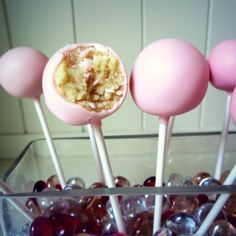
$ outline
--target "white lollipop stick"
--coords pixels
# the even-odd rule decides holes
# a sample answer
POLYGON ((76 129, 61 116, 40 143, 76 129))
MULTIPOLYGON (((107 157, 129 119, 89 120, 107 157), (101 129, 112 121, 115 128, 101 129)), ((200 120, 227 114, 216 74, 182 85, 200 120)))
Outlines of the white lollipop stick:
MULTIPOLYGON (((101 121, 96 122, 98 123, 92 123, 91 126, 93 130, 98 149, 101 162, 104 175, 106 183, 109 188, 114 188, 115 186, 114 179, 107 151, 101 127, 101 121)), ((115 220, 117 225, 118 231, 126 235, 125 228, 120 208, 117 196, 113 195, 109 196, 114 215, 115 220)))
POLYGON ((230 123, 230 109, 231 93, 228 93, 227 96, 226 104, 224 121, 223 125, 223 129, 221 133, 219 149, 218 150, 218 155, 215 169, 215 173, 214 177, 219 180, 221 176, 223 163, 224 159, 225 149, 227 141, 229 125, 230 123))
POLYGON ((169 119, 167 129, 166 142, 165 161, 165 165, 167 164, 168 156, 169 148, 171 140, 171 137, 173 129, 175 118, 175 116, 171 116, 169 119))
MULTIPOLYGON (((33 221, 34 217, 32 213, 19 201, 17 199, 13 199, 9 198, 10 199, 7 199, 12 205, 26 217, 29 221, 33 221)), ((0 191, 4 193, 5 194, 12 194, 14 193, 11 189, 4 181, 0 179, 0 191)))
MULTIPOLYGON (((223 207, 230 195, 230 193, 225 193, 220 195, 209 213, 199 228, 195 235, 198 236, 205 235, 206 232, 223 207)), ((235 164, 233 168, 226 179, 224 183, 224 185, 232 185, 234 182, 236 178, 236 166, 235 164)))
MULTIPOLYGON (((164 166, 166 147, 167 128, 168 124, 168 118, 164 118, 160 117, 159 126, 158 146, 157 151, 156 173, 156 175, 155 187, 162 187, 163 185, 163 180, 164 166)), ((162 199, 162 195, 156 195, 155 198, 154 216, 153 225, 153 234, 158 230, 159 230, 161 222, 162 199)))
POLYGON ((90 139, 90 141, 92 149, 94 159, 96 164, 97 170, 97 174, 100 182, 105 183, 104 175, 103 174, 102 165, 101 163, 99 154, 98 149, 95 138, 93 130, 90 123, 89 125, 88 123, 87 127, 90 139))
POLYGON ((64 175, 61 167, 57 153, 55 147, 54 143, 51 137, 47 123, 39 100, 35 99, 34 98, 34 102, 35 106, 41 126, 42 126, 43 132, 48 146, 51 157, 59 179, 59 181, 63 189, 65 189, 64 188, 66 184, 64 175))
POLYGON ((167 129, 167 133, 166 140, 167 138, 166 143, 166 147, 167 153, 170 145, 171 137, 173 129, 175 118, 175 116, 171 116, 169 119, 167 129))

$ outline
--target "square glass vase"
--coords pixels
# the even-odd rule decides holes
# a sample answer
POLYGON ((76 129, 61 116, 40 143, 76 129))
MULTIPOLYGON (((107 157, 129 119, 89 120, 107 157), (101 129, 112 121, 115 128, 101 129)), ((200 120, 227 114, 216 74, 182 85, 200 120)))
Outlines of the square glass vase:
MULTIPOLYGON (((95 199, 101 199, 101 196, 119 196, 119 203, 125 224, 127 235, 135 235, 132 229, 136 215, 149 210, 152 215, 154 210, 155 187, 143 187, 144 181, 156 175, 156 164, 158 136, 153 134, 144 135, 132 135, 106 136, 105 141, 109 159, 114 177, 121 176, 126 178, 131 183, 129 187, 118 188, 111 191, 107 188, 99 188, 95 191, 89 187, 94 183, 100 181, 90 142, 89 137, 67 138, 61 138, 53 139, 66 180, 72 177, 79 177, 84 181, 85 187, 75 189, 71 191, 50 191, 45 194, 33 192, 34 184, 39 180, 47 181, 50 176, 56 175, 53 163, 51 159, 46 141, 42 139, 33 141, 28 144, 1 178, 10 187, 15 196, 0 195, 0 223, 1 227, 0 234, 5 236, 12 235, 30 235, 29 230, 31 222, 14 204, 15 200, 31 211, 33 218, 43 214, 50 218, 49 206, 57 201, 79 201, 86 198, 95 199), (40 210, 39 212, 26 207, 28 200, 33 199, 40 210), (37 202, 47 201, 45 208, 37 202), (128 199, 136 199, 131 207, 128 199), (140 207, 140 200, 136 198, 141 198, 143 202, 140 207)), ((214 203, 218 195, 224 192, 222 186, 218 188, 217 192, 205 194, 208 198, 202 201, 198 196, 204 196, 200 187, 198 192, 196 187, 190 195, 188 189, 196 186, 196 182, 192 182, 194 176, 202 172, 209 173, 213 178, 215 169, 220 137, 219 133, 209 133, 207 134, 176 134, 172 136, 164 167, 163 184, 162 192, 163 202, 162 215, 162 226, 167 226, 165 220, 172 214, 189 214, 195 219, 198 208, 205 203, 214 203), (191 196, 198 205, 188 206, 188 201, 191 196), (181 187, 175 191, 175 187, 181 187), (180 203, 176 201, 178 196, 180 203)), ((222 169, 222 173, 231 169, 235 165, 236 147, 236 133, 229 133, 222 169)), ((102 224, 107 224, 108 218, 112 217, 109 212, 108 200, 106 200, 105 218, 97 220, 101 227, 101 232, 97 235, 112 235, 112 226, 106 234, 102 224)), ((236 219, 236 210, 234 214, 225 217, 232 225, 236 219)), ((201 222, 198 222, 192 233, 200 226, 201 222)), ((83 206, 87 211, 92 205, 91 201, 89 206, 83 206)), ((147 229, 146 236, 151 235, 151 230, 147 229)), ((71 235, 79 235, 78 232, 71 235)))

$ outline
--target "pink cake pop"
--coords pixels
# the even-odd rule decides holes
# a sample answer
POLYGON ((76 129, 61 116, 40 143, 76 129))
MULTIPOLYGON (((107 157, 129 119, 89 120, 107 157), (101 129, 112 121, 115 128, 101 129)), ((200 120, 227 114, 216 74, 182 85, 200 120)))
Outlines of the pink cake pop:
POLYGON ((27 47, 20 47, 9 50, 0 58, 0 79, 2 87, 10 94, 13 96, 21 98, 28 98, 33 99, 44 134, 46 139, 53 162, 62 187, 66 186, 65 185, 65 179, 60 165, 54 145, 51 137, 49 131, 40 103, 40 96, 42 93, 42 77, 43 71, 48 59, 45 55, 38 51, 34 49, 27 47))
MULTIPOLYGON (((167 126, 168 120, 170 116, 175 116, 191 110, 197 106, 202 100, 207 90, 209 77, 209 69, 206 61, 203 55, 195 48, 191 44, 179 39, 164 39, 155 42, 146 47, 137 57, 131 74, 130 87, 131 94, 138 107, 143 111, 160 117, 159 135, 156 172, 156 186, 162 186, 163 180, 163 165, 165 153, 167 126)), ((160 226, 160 220, 162 200, 162 196, 157 194, 155 203, 154 220, 154 228, 153 232, 156 232, 160 226)))
POLYGON ((40 52, 34 49, 26 47, 18 47, 8 51, 0 58, 1 62, 1 66, 0 77, 2 87, 10 94, 13 96, 23 98, 37 98, 41 95, 42 91, 42 73, 45 66, 48 60, 46 56, 40 52))
POLYGON ((226 91, 228 95, 227 97, 225 113, 225 117, 223 125, 218 153, 215 172, 215 178, 220 179, 223 163, 226 143, 227 139, 228 131, 230 120, 230 106, 231 94, 236 85, 236 40, 225 40, 214 47, 211 51, 209 55, 208 59, 210 70, 210 81, 213 86, 218 89, 226 91))
MULTIPOLYGON (((65 46, 53 55, 46 66, 43 76, 43 89, 47 106, 55 116, 64 122, 71 125, 90 125, 94 134, 99 154, 100 161, 106 184, 110 187, 115 187, 113 176, 106 149, 101 127, 101 120, 108 116, 117 110, 123 102, 127 92, 127 78, 124 67, 119 57, 111 48, 99 44, 91 43, 86 44, 74 44, 65 46)), ((125 229, 120 210, 116 196, 110 196, 110 199, 117 225, 119 231, 125 233, 125 229)))
MULTIPOLYGON (((221 210, 224 206, 231 194, 232 193, 222 193, 217 199, 217 200, 211 210, 208 214, 205 219, 200 226, 197 232, 196 231, 196 235, 205 235, 205 234, 210 226, 212 225, 212 223, 215 219, 221 210)), ((235 87, 231 96, 230 102, 229 105, 230 103, 229 109, 230 107, 230 114, 234 123, 235 123, 236 126, 236 89, 235 87)), ((228 175, 223 184, 226 185, 231 185, 235 182, 236 176, 236 163, 228 175)), ((222 60, 224 60, 223 57, 222 60)))

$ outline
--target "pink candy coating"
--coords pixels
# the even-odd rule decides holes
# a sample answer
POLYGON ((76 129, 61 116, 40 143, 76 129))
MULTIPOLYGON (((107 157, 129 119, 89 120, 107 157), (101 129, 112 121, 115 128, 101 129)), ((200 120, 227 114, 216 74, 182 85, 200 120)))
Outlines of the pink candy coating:
POLYGON ((42 77, 43 71, 48 59, 45 55, 38 51, 34 49, 27 47, 18 47, 8 51, 0 57, 0 79, 2 87, 10 94, 17 97, 24 98, 37 98, 41 95, 42 91, 42 77))
POLYGON ((116 53, 110 48, 109 48, 119 60, 121 65, 121 69, 125 79, 124 84, 124 88, 123 93, 119 101, 112 108, 108 110, 104 110, 100 112, 96 112, 87 110, 80 105, 67 101, 64 97, 60 95, 56 89, 54 82, 54 77, 55 71, 57 67, 61 62, 63 58, 63 54, 68 51, 75 49, 80 45, 89 46, 94 46, 95 48, 103 50, 105 47, 102 45, 95 43, 90 43, 86 44, 75 44, 67 45, 55 53, 50 59, 44 71, 43 78, 43 90, 46 104, 51 112, 59 119, 68 124, 73 125, 83 125, 88 124, 93 122, 97 122, 108 116, 117 110, 121 105, 126 97, 128 85, 126 72, 124 67, 120 59, 116 53))
POLYGON ((213 48, 210 53, 208 59, 209 64, 210 68, 210 81, 214 87, 228 92, 232 92, 236 85, 236 40, 227 40, 220 43, 213 48))
POLYGON ((141 52, 137 57, 131 74, 130 87, 131 94, 135 102, 140 109, 145 112, 163 117, 168 117, 177 115, 188 111, 196 107, 202 100, 207 90, 209 79, 209 70, 207 62, 202 54, 194 47, 191 44, 179 39, 165 39, 154 42, 145 48, 141 52))
POLYGON ((232 93, 230 103, 230 111, 231 117, 235 125, 236 125, 236 88, 235 88, 232 93))

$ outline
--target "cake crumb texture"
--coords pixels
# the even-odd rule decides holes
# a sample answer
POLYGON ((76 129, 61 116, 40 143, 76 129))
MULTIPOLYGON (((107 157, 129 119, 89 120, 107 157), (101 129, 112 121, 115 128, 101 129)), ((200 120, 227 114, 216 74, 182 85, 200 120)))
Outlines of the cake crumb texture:
POLYGON ((73 103, 81 105, 84 108, 90 111, 99 112, 110 109, 119 101, 123 94, 124 82, 125 80, 123 72, 120 62, 115 54, 108 48, 98 49, 94 46, 85 46, 83 45, 71 50, 64 52, 62 60, 56 69, 54 77, 54 82, 57 90, 64 98, 73 103))

